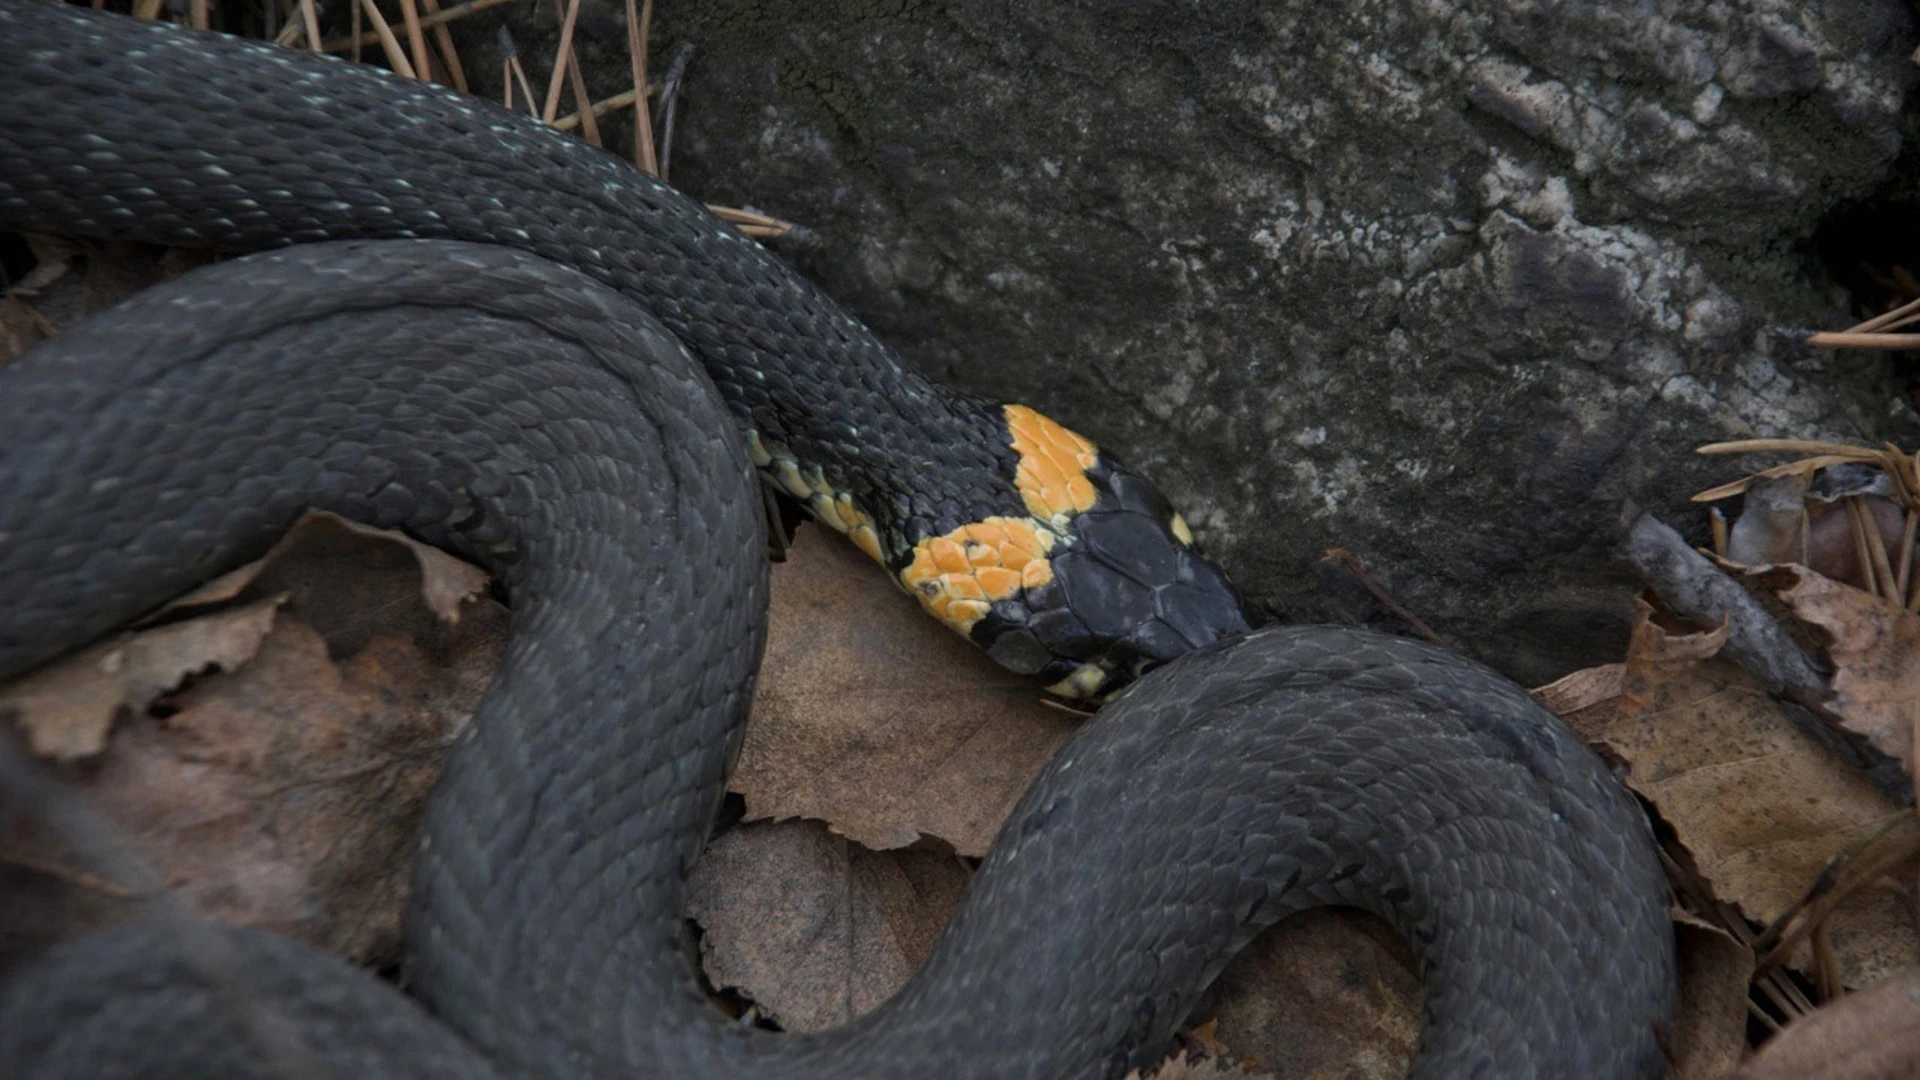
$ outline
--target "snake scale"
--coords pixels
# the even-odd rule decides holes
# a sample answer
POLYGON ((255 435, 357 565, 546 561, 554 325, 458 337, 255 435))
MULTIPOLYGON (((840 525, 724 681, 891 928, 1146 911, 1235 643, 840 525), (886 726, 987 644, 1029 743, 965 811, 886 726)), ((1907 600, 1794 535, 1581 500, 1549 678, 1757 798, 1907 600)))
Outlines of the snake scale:
POLYGON ((0 225, 257 252, 167 281, 0 369, 0 679, 23 672, 262 550, 307 508, 406 530, 483 563, 513 603, 513 637, 497 678, 430 800, 408 921, 412 996, 293 942, 255 931, 134 922, 55 945, 0 983, 0 1071, 9 1076, 918 1077, 1106 1077, 1153 1058, 1225 959, 1262 928, 1303 907, 1347 903, 1382 912, 1415 946, 1427 990, 1416 1077, 1652 1077, 1675 990, 1662 877, 1639 809, 1581 742, 1514 685, 1446 651, 1342 627, 1247 629, 1238 598, 1157 491, 1088 442, 1029 409, 989 406, 918 379, 821 293, 678 194, 580 143, 467 98, 337 61, 31 0, 0 0, 11 86, 0 98, 0 225), (756 472, 866 550, 949 626, 1063 692, 1117 696, 1046 767, 1016 808, 923 971, 877 1011, 833 1033, 783 1036, 730 1024, 703 998, 682 941, 682 893, 723 791, 760 653, 766 582, 756 472))

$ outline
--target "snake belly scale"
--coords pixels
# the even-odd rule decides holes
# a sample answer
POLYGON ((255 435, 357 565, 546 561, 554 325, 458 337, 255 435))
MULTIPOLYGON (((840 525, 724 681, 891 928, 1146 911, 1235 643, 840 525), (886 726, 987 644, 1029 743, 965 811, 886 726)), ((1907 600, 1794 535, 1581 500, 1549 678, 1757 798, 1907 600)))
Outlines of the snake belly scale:
POLYGON ((0 987, 0 1071, 18 1076, 335 1076, 1092 1077, 1115 1075, 1155 1054, 1224 959, 1259 929, 1304 906, 1351 903, 1385 913, 1415 945, 1428 990, 1417 1077, 1651 1077, 1674 988, 1664 885, 1638 808, 1583 744, 1521 691, 1474 664, 1418 644, 1335 628, 1246 629, 1238 600, 1160 494, 1091 443, 1032 410, 987 405, 918 379, 819 292, 675 192, 567 137, 450 93, 339 62, 30 0, 0 0, 0 32, 15 68, 0 104, 0 225, 261 252, 169 281, 0 369, 0 679, 76 646, 262 549, 308 507, 404 529, 484 563, 510 592, 515 632, 501 671, 431 800, 407 928, 417 1006, 382 983, 292 943, 253 931, 218 931, 250 996, 293 1031, 294 1059, 247 1035, 220 980, 165 930, 138 924, 60 944, 0 987), (880 1010, 839 1032, 785 1037, 729 1026, 705 1004, 680 941, 683 879, 712 822, 759 657, 765 589, 754 470, 875 556, 930 609, 1009 666, 1089 697, 1137 681, 1078 734, 1024 796, 923 972, 880 1010))

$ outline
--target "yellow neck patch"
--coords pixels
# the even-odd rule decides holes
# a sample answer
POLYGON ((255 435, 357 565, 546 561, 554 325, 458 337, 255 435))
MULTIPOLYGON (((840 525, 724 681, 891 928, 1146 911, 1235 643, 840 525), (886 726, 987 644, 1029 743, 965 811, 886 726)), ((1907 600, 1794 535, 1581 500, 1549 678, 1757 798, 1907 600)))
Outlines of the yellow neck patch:
POLYGON ((927 539, 915 546, 913 562, 900 572, 900 581, 930 613, 964 636, 985 615, 993 601, 1011 599, 1023 588, 1037 588, 1052 581, 1052 568, 1046 556, 1058 540, 1054 534, 1028 519, 995 517, 964 525, 942 536, 927 539))
POLYGON ((1008 404, 1003 410, 1012 436, 1011 445, 1020 456, 1015 483, 1030 514, 1057 532, 1064 533, 1070 518, 1093 507, 1097 494, 1085 473, 1099 462, 1096 444, 1028 407, 1008 404))

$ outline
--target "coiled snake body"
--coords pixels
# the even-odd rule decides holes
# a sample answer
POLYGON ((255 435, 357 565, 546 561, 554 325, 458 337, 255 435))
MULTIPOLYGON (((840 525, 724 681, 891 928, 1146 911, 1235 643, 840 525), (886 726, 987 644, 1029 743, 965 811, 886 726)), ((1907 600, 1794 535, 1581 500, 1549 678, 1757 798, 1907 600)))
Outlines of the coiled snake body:
POLYGON ((310 56, 27 0, 0 0, 0 33, 15 69, 0 103, 0 225, 269 251, 186 274, 0 369, 0 678, 75 646, 262 549, 309 507, 404 529, 486 563, 510 589, 516 630, 499 675, 431 800, 408 924, 414 990, 433 1016, 366 975, 269 934, 215 931, 234 962, 220 979, 169 934, 138 925, 61 944, 0 988, 0 1073, 25 1076, 205 1075, 1091 1077, 1116 1074, 1154 1054, 1231 951, 1263 927, 1301 907, 1342 902, 1382 911, 1414 942, 1428 986, 1418 1077, 1651 1077, 1674 978, 1663 883, 1638 809, 1581 743, 1514 686, 1444 651, 1347 629, 1245 629, 1238 601, 1160 495, 1087 442, 1027 409, 990 407, 916 379, 832 302, 674 192, 566 137, 441 90, 310 56), (713 818, 758 660, 765 585, 754 468, 880 560, 935 613, 1007 664, 1071 692, 1102 694, 1165 660, 1086 726, 1027 792, 924 971, 886 1006, 841 1032, 781 1037, 725 1025, 700 996, 679 939, 683 880, 713 818))

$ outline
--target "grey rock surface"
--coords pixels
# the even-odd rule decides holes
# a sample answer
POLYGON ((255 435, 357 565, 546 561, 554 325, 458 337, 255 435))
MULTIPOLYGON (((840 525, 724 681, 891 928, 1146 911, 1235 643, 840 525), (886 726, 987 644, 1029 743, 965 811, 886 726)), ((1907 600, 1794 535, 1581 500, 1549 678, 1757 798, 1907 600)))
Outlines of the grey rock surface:
MULTIPOLYGON (((1589 2, 1338 0, 1003 4, 718 2, 660 4, 653 41, 657 66, 684 40, 696 45, 673 157, 675 183, 709 201, 748 205, 806 224, 822 241, 796 261, 918 366, 969 391, 1035 404, 1160 481, 1254 600, 1285 620, 1397 623, 1344 573, 1318 563, 1323 548, 1350 548, 1394 596, 1451 640, 1527 681, 1605 659, 1624 639, 1632 581, 1608 556, 1621 500, 1629 497, 1696 531, 1703 518, 1686 496, 1742 469, 1692 455, 1701 442, 1747 436, 1912 437, 1917 417, 1880 357, 1809 355, 1773 334, 1775 324, 1843 326, 1850 312, 1805 242, 1826 215, 1884 182, 1900 149, 1900 115, 1913 80, 1914 20, 1898 0, 1589 2)), ((616 18, 583 19, 598 85, 620 85, 616 18)))

